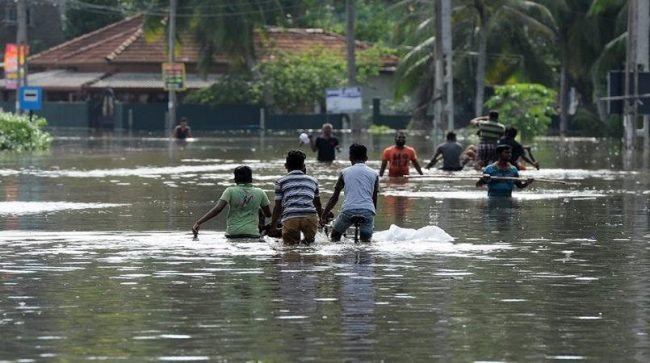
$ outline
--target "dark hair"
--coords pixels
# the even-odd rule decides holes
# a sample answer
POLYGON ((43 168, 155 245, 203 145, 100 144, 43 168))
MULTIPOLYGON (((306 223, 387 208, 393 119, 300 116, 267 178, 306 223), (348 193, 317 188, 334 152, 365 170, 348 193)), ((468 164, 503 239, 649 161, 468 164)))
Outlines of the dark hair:
POLYGON ((234 169, 234 177, 236 184, 252 183, 252 169, 249 167, 244 165, 238 167, 234 169))
POLYGON ((498 111, 494 110, 490 110, 488 114, 489 119, 492 120, 498 120, 499 116, 499 115, 498 111))
POLYGON ((367 159, 367 149, 364 145, 355 143, 349 146, 349 156, 351 160, 355 160, 366 161, 367 159))
POLYGON ((452 131, 451 131, 447 133, 446 138, 449 141, 455 141, 456 139, 456 133, 455 133, 452 131))
POLYGON ((497 144, 495 151, 497 155, 500 155, 503 151, 507 150, 511 150, 511 146, 504 144, 499 144, 498 146, 497 144))
POLYGON ((179 119, 179 123, 186 122, 188 121, 187 117, 182 117, 179 119))
POLYGON ((292 150, 288 152, 286 159, 286 167, 289 171, 296 170, 300 170, 304 169, 304 163, 306 156, 302 151, 298 150, 292 150))
POLYGON ((505 130, 504 135, 509 137, 514 138, 516 137, 518 133, 518 129, 516 127, 512 126, 505 128, 505 130))

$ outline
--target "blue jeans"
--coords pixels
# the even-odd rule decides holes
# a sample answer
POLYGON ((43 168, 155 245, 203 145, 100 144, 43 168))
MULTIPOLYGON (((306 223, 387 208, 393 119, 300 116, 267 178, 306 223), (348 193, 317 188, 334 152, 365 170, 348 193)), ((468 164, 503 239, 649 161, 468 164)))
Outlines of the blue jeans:
POLYGON ((353 225, 351 218, 354 216, 360 216, 364 217, 365 221, 361 223, 359 229, 360 235, 360 239, 364 241, 369 241, 372 237, 374 225, 374 214, 371 210, 363 209, 353 209, 340 212, 336 219, 333 229, 340 234, 344 234, 349 227, 353 225))

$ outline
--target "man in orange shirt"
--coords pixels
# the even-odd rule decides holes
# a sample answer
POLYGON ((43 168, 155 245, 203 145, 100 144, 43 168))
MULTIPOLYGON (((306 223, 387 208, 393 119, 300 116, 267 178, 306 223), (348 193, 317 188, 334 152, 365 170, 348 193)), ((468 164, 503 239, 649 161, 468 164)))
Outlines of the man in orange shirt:
POLYGON ((382 177, 386 168, 389 163, 389 177, 401 177, 405 175, 409 175, 409 161, 413 163, 413 165, 419 174, 424 175, 417 160, 416 152, 414 148, 405 145, 406 141, 406 137, 404 131, 398 131, 395 137, 395 145, 387 148, 383 151, 382 158, 382 162, 379 174, 382 177))

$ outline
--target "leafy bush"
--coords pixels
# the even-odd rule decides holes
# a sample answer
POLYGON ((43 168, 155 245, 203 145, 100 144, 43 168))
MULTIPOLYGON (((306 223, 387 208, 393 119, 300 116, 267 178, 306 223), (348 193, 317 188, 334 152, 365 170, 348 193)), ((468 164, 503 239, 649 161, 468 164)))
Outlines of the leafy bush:
POLYGON ((518 128, 523 139, 528 139, 536 136, 545 134, 551 123, 551 117, 557 114, 555 107, 556 96, 556 92, 539 84, 523 84, 506 85, 495 87, 495 94, 485 103, 485 107, 489 109, 496 109, 499 113, 501 122, 508 126, 514 126, 518 128))
POLYGON ((197 104, 220 105, 229 104, 260 104, 262 101, 262 92, 260 83, 254 83, 250 74, 240 74, 234 73, 226 75, 218 81, 207 88, 192 92, 184 99, 184 103, 197 104))
POLYGON ((41 150, 47 149, 50 145, 52 138, 50 134, 42 130, 42 126, 46 126, 47 122, 43 117, 33 116, 31 123, 27 115, 18 115, 11 113, 0 112, 0 150, 26 151, 41 150))

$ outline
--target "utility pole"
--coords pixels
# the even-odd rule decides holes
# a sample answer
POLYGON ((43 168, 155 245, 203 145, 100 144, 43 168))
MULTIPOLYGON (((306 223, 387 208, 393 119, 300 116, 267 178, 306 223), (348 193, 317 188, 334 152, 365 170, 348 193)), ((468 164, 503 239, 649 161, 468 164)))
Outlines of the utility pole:
POLYGON ((627 43, 625 68, 624 91, 624 116, 623 120, 624 128, 624 149, 629 150, 634 149, 635 139, 634 135, 636 127, 636 99, 630 96, 630 92, 635 82, 636 76, 636 15, 636 10, 637 0, 632 0, 628 2, 628 12, 627 43))
POLYGON ((354 30, 355 22, 355 7, 354 0, 346 0, 346 37, 347 59, 347 67, 348 85, 352 86, 356 85, 356 58, 355 28, 354 30))
MULTIPOLYGON (((176 27, 176 16, 177 0, 170 0, 168 27, 168 60, 172 68, 175 61, 175 49, 176 27)), ((171 135, 172 130, 176 120, 176 91, 171 87, 168 91, 168 115, 166 129, 167 135, 171 135)))
POLYGON ((649 121, 648 115, 644 115, 643 120, 644 125, 642 129, 637 129, 639 84, 639 72, 648 72, 649 68, 648 60, 649 54, 648 42, 649 40, 648 33, 650 30, 650 23, 648 17, 650 13, 649 5, 647 0, 630 0, 628 3, 628 29, 624 90, 625 99, 624 104, 624 146, 626 150, 633 150, 635 147, 636 136, 643 136, 644 141, 643 146, 647 151, 650 142, 648 134, 649 129, 648 125, 649 121))
MULTIPOLYGON (((355 7, 354 0, 346 0, 346 41, 347 61, 347 65, 348 87, 352 87, 357 85, 356 72, 356 53, 355 30, 355 7)), ((358 130, 360 128, 358 120, 359 116, 357 113, 352 113, 350 119, 350 127, 353 132, 358 130)))
POLYGON ((17 54, 18 62, 18 83, 16 91, 16 113, 20 113, 19 100, 20 88, 27 85, 27 46, 28 42, 27 31, 27 6, 25 0, 17 0, 16 5, 17 34, 16 35, 17 54))
POLYGON ((442 130, 446 127, 450 131, 454 129, 453 79, 453 73, 452 64, 453 60, 452 45, 451 22, 451 0, 439 0, 435 2, 435 22, 436 26, 435 39, 435 75, 433 99, 434 103, 434 133, 442 134, 442 130))
MULTIPOLYGON (((637 31, 636 58, 637 71, 642 72, 646 72, 650 71, 649 57, 650 57, 649 45, 650 39, 649 35, 650 29, 650 5, 648 1, 637 1, 636 18, 637 31)), ((643 115, 643 128, 638 130, 638 136, 643 137, 643 147, 646 152, 650 150, 650 115, 643 115)))

